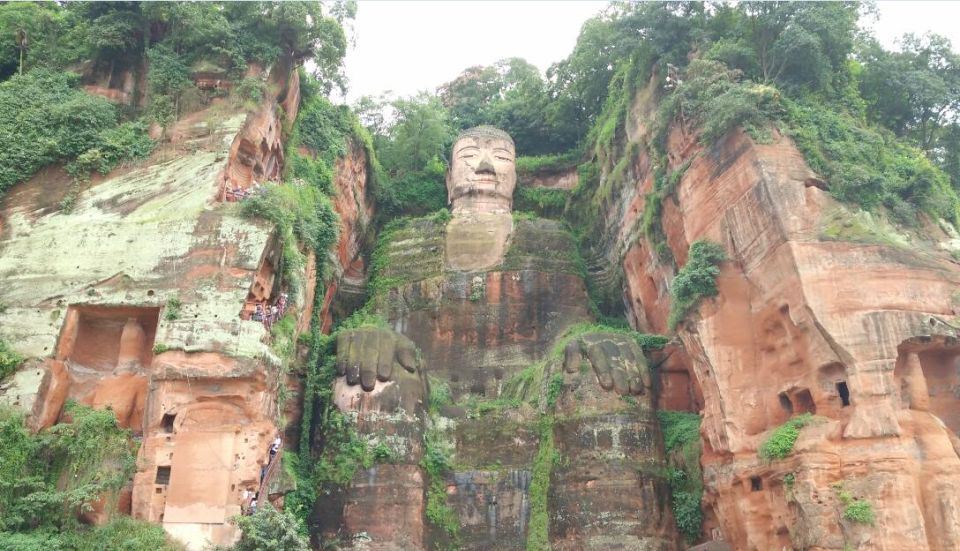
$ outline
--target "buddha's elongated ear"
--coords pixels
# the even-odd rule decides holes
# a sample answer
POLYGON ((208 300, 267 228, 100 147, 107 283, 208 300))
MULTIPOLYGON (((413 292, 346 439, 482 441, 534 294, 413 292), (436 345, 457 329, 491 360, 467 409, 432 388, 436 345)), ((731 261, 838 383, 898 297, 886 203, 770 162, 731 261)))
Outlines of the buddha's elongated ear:
POLYGON ((447 206, 451 205, 452 201, 452 188, 451 184, 452 176, 452 163, 448 163, 445 174, 445 184, 448 194, 447 206))

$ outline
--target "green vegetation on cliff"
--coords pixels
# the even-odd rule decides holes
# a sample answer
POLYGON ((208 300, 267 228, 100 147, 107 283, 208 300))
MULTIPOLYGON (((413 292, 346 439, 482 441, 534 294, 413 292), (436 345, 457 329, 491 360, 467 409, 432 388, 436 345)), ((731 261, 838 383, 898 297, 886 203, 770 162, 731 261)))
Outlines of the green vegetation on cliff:
POLYGON ((153 148, 153 142, 146 136, 146 124, 140 121, 118 124, 118 109, 105 99, 88 95, 79 88, 80 76, 68 73, 39 69, 0 83, 0 148, 4 153, 0 158, 0 194, 15 183, 25 180, 42 167, 55 162, 68 163, 68 171, 76 175, 96 171, 105 173, 125 160, 147 157, 153 148))
POLYGON ((775 429, 768 439, 761 445, 758 451, 760 457, 766 460, 773 460, 782 459, 786 457, 791 453, 802 428, 814 422, 815 418, 811 413, 803 413, 792 418, 775 429))
POLYGON ((664 439, 668 465, 668 478, 671 490, 671 505, 677 527, 684 536, 688 543, 694 543, 699 539, 702 531, 703 513, 700 505, 703 492, 703 485, 700 464, 701 445, 699 431, 701 420, 699 415, 687 412, 660 410, 657 415, 664 439))
POLYGON ((161 526, 144 521, 119 516, 101 526, 91 527, 82 527, 75 530, 64 530, 60 531, 40 529, 23 533, 0 532, 0 550, 9 551, 84 551, 107 550, 140 551, 182 551, 184 547, 170 538, 161 526))
POLYGON ((19 354, 10 347, 6 341, 0 339, 0 380, 1 380, 14 373, 24 360, 23 356, 19 354))
POLYGON ((317 86, 324 92, 346 85, 341 65, 347 47, 341 20, 354 16, 355 4, 344 2, 335 4, 327 15, 319 2, 204 2, 143 3, 139 2, 37 3, 17 2, 0 5, 0 34, 9 38, 22 31, 28 42, 22 49, 12 40, 5 40, 0 48, 0 147, 6 153, 0 161, 0 193, 48 164, 65 163, 71 175, 82 178, 94 171, 105 173, 126 160, 147 157, 154 145, 146 134, 148 118, 166 129, 179 117, 224 91, 202 91, 193 84, 196 76, 236 82, 241 99, 255 99, 263 87, 260 76, 243 79, 251 62, 263 67, 282 61, 291 64, 312 57, 317 86), (107 84, 129 75, 134 85, 111 90, 123 98, 118 105, 78 89, 82 74, 84 83, 107 84), (150 101, 140 109, 146 95, 150 101))
POLYGON ((71 422, 63 422, 38 433, 32 433, 26 426, 22 414, 0 409, 0 499, 0 549, 76 550, 117 548, 121 541, 125 549, 136 551, 177 549, 169 543, 160 527, 120 517, 105 525, 95 528, 82 526, 78 515, 90 512, 102 498, 107 513, 114 512, 119 494, 134 473, 136 450, 128 431, 119 427, 112 410, 96 411, 70 402, 65 410, 71 422))
POLYGON ((547 551, 551 549, 549 534, 549 514, 548 497, 551 473, 555 464, 560 460, 559 454, 556 450, 554 440, 554 418, 552 414, 540 416, 538 421, 539 441, 537 453, 534 459, 529 490, 530 510, 526 550, 531 551, 547 551))
MULTIPOLYGON (((265 193, 243 201, 242 211, 248 215, 266 218, 275 224, 283 243, 282 276, 286 286, 298 284, 297 278, 304 272, 307 249, 315 253, 316 285, 310 331, 299 340, 308 346, 306 359, 301 368, 304 382, 299 444, 298 451, 284 456, 289 459, 296 489, 285 497, 285 509, 306 525, 320 497, 333 493, 352 480, 358 469, 371 467, 375 463, 393 460, 393 451, 383 444, 372 445, 357 432, 354 420, 340 411, 333 401, 333 386, 336 375, 334 346, 336 334, 325 335, 321 333, 324 292, 330 277, 329 254, 338 236, 339 219, 333 208, 333 166, 349 152, 352 145, 366 147, 368 138, 356 118, 346 108, 334 106, 319 94, 322 88, 310 77, 302 73, 302 106, 287 143, 287 167, 284 184, 267 185, 265 193)), ((342 329, 384 324, 380 318, 362 312, 342 322, 342 329)), ((286 341, 293 357, 292 338, 286 341)), ((370 157, 367 165, 376 164, 376 157, 370 157)), ((278 327, 293 320, 284 320, 274 325, 278 327)))
MULTIPOLYGON (((452 469, 452 461, 443 430, 432 426, 424 436, 424 452, 420 465, 423 469, 427 481, 425 515, 430 525, 439 532, 437 540, 433 542, 432 550, 455 550, 460 548, 459 530, 460 520, 456 511, 447 504, 446 480, 452 469)), ((436 423, 439 418, 437 414, 431 414, 431 423, 436 423)))
POLYGON ((866 499, 854 497, 852 493, 847 489, 844 481, 840 481, 831 485, 839 500, 843 508, 842 516, 846 520, 856 523, 873 525, 876 519, 874 508, 872 503, 866 499))
POLYGON ((242 530, 242 538, 228 549, 231 551, 308 551, 310 548, 308 540, 302 533, 303 528, 296 517, 287 511, 279 511, 267 502, 251 516, 239 516, 232 520, 242 530))
POLYGON ((591 135, 596 145, 610 149, 612 135, 622 141, 621 127, 635 90, 652 75, 658 79, 659 108, 654 125, 654 158, 663 156, 667 131, 673 127, 698 130, 701 142, 709 146, 737 127, 743 127, 757 141, 769 140, 774 127, 794 138, 812 168, 824 178, 830 191, 839 199, 872 210, 884 208, 901 224, 913 225, 919 212, 957 221, 958 196, 956 127, 960 90, 960 59, 943 37, 905 37, 901 52, 884 51, 874 40, 856 40, 858 18, 866 7, 857 3, 742 3, 705 9, 701 3, 669 3, 622 5, 601 25, 608 40, 614 42, 631 32, 647 37, 635 45, 618 46, 641 56, 654 52, 653 69, 633 73, 639 82, 627 87, 618 82, 620 71, 634 61, 624 54, 609 78, 607 98, 591 135), (684 59, 690 50, 697 50, 699 55, 684 59))
POLYGON ((727 258, 721 245, 703 240, 699 240, 690 245, 687 262, 674 278, 671 287, 671 300, 668 324, 671 330, 676 328, 685 316, 695 308, 700 299, 715 296, 719 293, 716 283, 716 279, 720 272, 719 265, 727 258))

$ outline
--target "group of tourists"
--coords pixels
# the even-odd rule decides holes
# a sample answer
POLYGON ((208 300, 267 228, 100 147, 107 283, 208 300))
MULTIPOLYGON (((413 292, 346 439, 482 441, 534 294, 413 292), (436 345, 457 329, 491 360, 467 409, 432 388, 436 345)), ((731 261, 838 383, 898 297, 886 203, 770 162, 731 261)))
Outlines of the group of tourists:
MULTIPOLYGON (((259 484, 262 489, 269 469, 280 450, 282 445, 282 437, 278 434, 271 443, 269 447, 269 458, 267 463, 261 467, 259 484)), ((249 488, 245 488, 242 494, 242 511, 244 515, 252 515, 256 513, 258 505, 259 492, 249 488)))
POLYGON ((288 303, 288 295, 285 293, 281 293, 275 304, 271 305, 267 304, 266 301, 256 303, 254 312, 252 314, 250 320, 262 322, 268 331, 271 329, 273 323, 283 317, 286 311, 288 303))
POLYGON ((264 192, 265 188, 258 183, 255 183, 249 190, 236 186, 226 188, 225 197, 226 201, 231 202, 237 202, 252 196, 258 195, 264 192))

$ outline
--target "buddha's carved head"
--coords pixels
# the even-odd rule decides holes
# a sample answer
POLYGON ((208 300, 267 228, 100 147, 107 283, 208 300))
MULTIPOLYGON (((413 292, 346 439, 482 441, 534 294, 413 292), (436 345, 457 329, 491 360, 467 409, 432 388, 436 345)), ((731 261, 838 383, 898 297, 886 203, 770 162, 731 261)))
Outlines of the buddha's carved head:
POLYGON ((453 213, 503 213, 510 212, 512 205, 512 198, 517 180, 515 165, 515 147, 512 138, 505 132, 491 126, 478 126, 462 132, 453 144, 451 162, 446 181, 448 197, 453 213))

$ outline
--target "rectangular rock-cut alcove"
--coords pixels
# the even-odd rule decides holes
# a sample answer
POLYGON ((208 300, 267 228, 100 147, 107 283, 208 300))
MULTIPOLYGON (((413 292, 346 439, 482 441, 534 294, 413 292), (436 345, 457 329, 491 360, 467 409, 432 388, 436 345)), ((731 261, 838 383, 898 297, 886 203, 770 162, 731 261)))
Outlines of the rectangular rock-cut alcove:
POLYGON ((955 338, 938 336, 930 337, 923 336, 913 338, 901 344, 894 374, 900 388, 901 402, 902 407, 923 411, 928 411, 942 420, 945 425, 955 433, 960 433, 960 342, 955 338))
POLYGON ((918 354, 923 375, 926 381, 927 392, 929 397, 929 411, 937 416, 955 433, 960 433, 960 347, 938 347, 923 351, 918 354))
POLYGON ((147 371, 153 359, 153 346, 159 319, 159 307, 73 305, 68 310, 57 348, 56 360, 64 363, 70 374, 71 383, 68 397, 78 402, 98 409, 109 408, 113 410, 120 424, 138 434, 143 433, 143 417, 147 388, 147 371))
POLYGON ((152 350, 159 318, 159 307, 111 306, 89 305, 74 305, 69 308, 61 334, 57 350, 57 359, 68 360, 73 364, 98 371, 113 371, 118 365, 121 351, 129 358, 136 357, 142 367, 148 367, 152 359, 152 350), (140 334, 132 334, 128 327, 127 341, 124 345, 125 350, 121 350, 121 342, 124 336, 124 329, 132 319, 138 325, 140 334))

